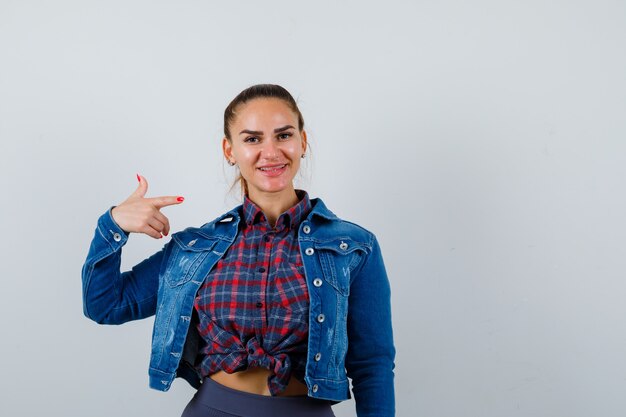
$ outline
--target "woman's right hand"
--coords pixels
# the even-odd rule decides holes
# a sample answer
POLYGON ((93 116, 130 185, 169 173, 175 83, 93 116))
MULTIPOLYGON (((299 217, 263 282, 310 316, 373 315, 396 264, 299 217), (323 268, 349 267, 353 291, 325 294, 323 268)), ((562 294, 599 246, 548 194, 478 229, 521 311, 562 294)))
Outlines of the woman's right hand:
POLYGON ((159 211, 162 207, 181 203, 185 198, 178 196, 167 196, 148 198, 144 197, 148 187, 147 180, 143 177, 138 175, 139 184, 137 189, 123 202, 112 209, 112 216, 115 222, 127 233, 133 232, 146 234, 157 239, 162 238, 161 233, 168 235, 170 228, 169 221, 166 216, 159 211))

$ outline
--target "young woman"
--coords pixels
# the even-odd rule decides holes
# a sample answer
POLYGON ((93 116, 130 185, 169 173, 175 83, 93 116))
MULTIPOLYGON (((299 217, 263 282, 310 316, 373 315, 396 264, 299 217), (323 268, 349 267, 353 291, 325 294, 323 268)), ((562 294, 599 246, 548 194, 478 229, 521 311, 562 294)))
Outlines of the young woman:
POLYGON ((182 377, 198 390, 183 412, 182 417, 221 416, 333 416, 331 405, 350 398, 349 376, 358 416, 394 416, 395 410, 393 374, 395 355, 391 326, 390 289, 379 244, 373 233, 332 213, 319 198, 310 199, 306 191, 294 188, 293 180, 307 151, 307 138, 303 118, 292 95, 279 85, 261 84, 242 91, 225 109, 223 152, 228 163, 239 171, 244 203, 199 227, 190 227, 173 234, 163 248, 128 271, 120 273, 121 249, 133 231, 160 239, 170 231, 169 221, 159 210, 165 206, 182 203, 183 197, 169 196, 146 198, 147 181, 138 175, 139 187, 127 200, 101 214, 82 272, 84 315, 100 324, 118 324, 155 315, 149 372, 151 388, 167 391, 176 377, 182 377))

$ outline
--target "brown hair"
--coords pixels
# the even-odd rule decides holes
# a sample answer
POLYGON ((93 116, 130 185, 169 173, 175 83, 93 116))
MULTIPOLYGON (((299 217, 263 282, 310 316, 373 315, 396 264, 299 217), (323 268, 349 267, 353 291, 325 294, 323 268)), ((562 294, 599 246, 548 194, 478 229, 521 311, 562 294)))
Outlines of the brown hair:
MULTIPOLYGON (((236 111, 238 107, 253 99, 262 98, 275 98, 283 100, 298 117, 298 128, 300 132, 304 129, 304 122, 303 117, 293 97, 286 89, 279 85, 273 84, 257 84, 247 88, 239 93, 229 104, 226 108, 224 114, 224 134, 228 141, 232 143, 232 139, 230 131, 230 127, 236 117, 236 111)), ((232 185, 231 190, 239 181, 243 195, 248 195, 248 191, 247 182, 239 172, 238 177, 232 185)))

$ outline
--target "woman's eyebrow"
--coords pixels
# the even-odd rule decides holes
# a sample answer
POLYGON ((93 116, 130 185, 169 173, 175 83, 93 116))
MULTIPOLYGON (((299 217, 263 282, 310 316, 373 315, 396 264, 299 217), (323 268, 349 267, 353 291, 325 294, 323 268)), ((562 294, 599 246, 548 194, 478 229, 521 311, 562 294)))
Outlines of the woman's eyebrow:
MULTIPOLYGON (((242 134, 244 133, 258 135, 263 135, 263 132, 261 131, 255 131, 244 129, 238 134, 242 134)), ((282 127, 274 129, 274 133, 278 133, 286 130, 290 128, 294 128, 294 127, 290 125, 287 125, 282 127)))

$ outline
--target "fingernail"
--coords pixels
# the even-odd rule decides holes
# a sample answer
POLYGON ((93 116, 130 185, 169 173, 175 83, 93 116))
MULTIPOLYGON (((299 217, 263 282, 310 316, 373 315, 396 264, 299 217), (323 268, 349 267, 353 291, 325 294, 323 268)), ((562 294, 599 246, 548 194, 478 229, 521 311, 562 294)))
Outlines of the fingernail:
POLYGON ((179 197, 178 196, 177 201, 182 201, 180 202, 184 201, 184 197, 179 197))
POLYGON ((141 182, 141 180, 139 174, 136 174, 137 176, 138 181, 141 182))
POLYGON ((165 236, 169 235, 167 234, 169 233, 164 233, 165 236))

